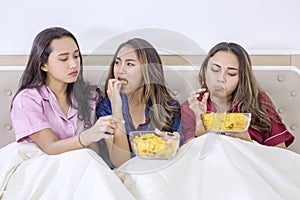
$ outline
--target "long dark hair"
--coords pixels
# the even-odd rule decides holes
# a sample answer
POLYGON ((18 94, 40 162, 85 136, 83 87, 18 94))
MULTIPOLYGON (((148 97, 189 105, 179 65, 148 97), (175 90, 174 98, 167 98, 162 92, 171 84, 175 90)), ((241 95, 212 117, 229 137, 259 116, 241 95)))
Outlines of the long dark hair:
POLYGON ((38 33, 34 40, 26 67, 23 73, 19 84, 19 88, 16 94, 13 99, 17 96, 19 92, 27 88, 35 88, 39 89, 45 82, 47 74, 45 71, 41 70, 41 66, 47 63, 49 55, 52 51, 51 46, 51 42, 55 39, 59 39, 64 37, 68 37, 73 39, 79 51, 80 63, 80 72, 77 79, 75 83, 69 83, 67 87, 67 96, 68 102, 74 106, 78 109, 78 118, 84 122, 86 128, 91 127, 94 122, 91 122, 90 116, 91 110, 90 104, 88 100, 92 98, 92 91, 96 91, 96 86, 91 86, 87 84, 84 80, 83 75, 82 56, 79 47, 78 43, 75 37, 72 33, 65 29, 60 27, 53 27, 42 30, 40 33, 38 33), (71 93, 73 93, 76 100, 76 104, 72 101, 71 97, 71 93))
POLYGON ((199 74, 199 79, 200 83, 203 87, 207 89, 206 80, 206 76, 207 66, 210 59, 212 57, 219 51, 231 52, 236 55, 239 63, 239 80, 238 85, 232 96, 233 96, 232 108, 237 107, 237 112, 247 112, 252 113, 251 129, 252 128, 262 132, 262 130, 270 132, 271 128, 271 121, 270 114, 267 113, 266 108, 274 105, 267 105, 267 102, 261 101, 262 97, 262 91, 258 83, 255 78, 253 73, 251 60, 249 55, 243 47, 235 43, 221 42, 213 47, 209 52, 202 64, 199 74))
POLYGON ((143 78, 144 82, 144 93, 146 101, 146 105, 150 110, 150 117, 152 126, 160 129, 166 131, 172 131, 173 122, 172 119, 175 115, 180 115, 180 105, 170 94, 168 90, 165 85, 165 81, 163 68, 161 59, 155 48, 148 42, 142 39, 138 38, 133 38, 121 44, 118 48, 111 62, 110 67, 109 73, 106 81, 105 90, 106 92, 108 85, 108 80, 114 77, 114 69, 115 61, 119 51, 125 46, 132 47, 137 55, 139 61, 142 67, 143 78))

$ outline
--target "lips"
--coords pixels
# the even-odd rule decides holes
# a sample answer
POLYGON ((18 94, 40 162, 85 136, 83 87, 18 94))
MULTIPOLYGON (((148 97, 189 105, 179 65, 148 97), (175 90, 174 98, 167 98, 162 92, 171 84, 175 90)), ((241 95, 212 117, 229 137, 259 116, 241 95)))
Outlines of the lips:
POLYGON ((70 74, 68 75, 75 76, 78 74, 78 71, 74 71, 70 73, 68 73, 70 74))
POLYGON ((214 88, 213 86, 214 90, 219 91, 224 91, 225 89, 225 87, 221 86, 214 86, 214 88))

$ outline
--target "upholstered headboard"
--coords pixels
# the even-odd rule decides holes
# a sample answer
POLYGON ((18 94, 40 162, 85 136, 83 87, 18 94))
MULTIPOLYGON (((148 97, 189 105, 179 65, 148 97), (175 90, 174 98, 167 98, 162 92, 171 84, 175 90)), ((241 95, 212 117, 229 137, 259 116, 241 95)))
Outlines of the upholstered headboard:
MULTIPOLYGON (((270 96, 278 109, 278 111, 289 130, 296 136, 296 141, 288 148, 300 154, 300 106, 298 106, 300 102, 300 71, 298 68, 291 66, 254 66, 255 76, 262 87, 270 96)), ((24 67, 18 66, 0 66, 0 118, 0 147, 5 145, 14 140, 14 136, 11 124, 9 111, 11 101, 17 89, 19 80, 24 69, 24 67)), ((165 68, 165 75, 168 87, 172 91, 175 96, 181 103, 187 99, 191 91, 200 87, 198 80, 198 69, 188 66, 169 66, 165 68)), ((100 66, 88 66, 84 68, 84 77, 92 84, 98 84, 102 88, 103 88, 107 73, 108 67, 100 66)))

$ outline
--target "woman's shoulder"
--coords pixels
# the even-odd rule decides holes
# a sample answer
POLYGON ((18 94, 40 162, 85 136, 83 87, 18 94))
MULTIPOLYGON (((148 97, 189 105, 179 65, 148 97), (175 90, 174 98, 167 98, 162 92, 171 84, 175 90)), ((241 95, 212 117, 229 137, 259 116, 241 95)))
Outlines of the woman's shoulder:
POLYGON ((97 117, 109 115, 112 113, 110 100, 109 99, 108 97, 105 97, 97 104, 96 109, 97 117))
POLYGON ((269 95, 265 92, 263 91, 259 93, 259 98, 262 99, 270 99, 269 95))
POLYGON ((46 92, 42 90, 45 88, 26 88, 22 90, 15 96, 14 101, 17 101, 23 99, 30 99, 37 100, 41 99, 46 96, 43 94, 46 92))
POLYGON ((186 101, 184 101, 181 105, 181 114, 183 117, 184 118, 189 119, 186 117, 189 117, 194 118, 195 116, 194 111, 189 107, 190 105, 187 99, 186 101))
POLYGON ((187 99, 186 101, 185 101, 181 104, 181 108, 185 107, 189 107, 189 103, 187 99))
POLYGON ((105 97, 101 99, 97 106, 98 109, 107 109, 111 107, 110 101, 108 97, 105 97))
POLYGON ((19 108, 22 109, 26 108, 28 110, 35 110, 38 108, 42 108, 43 106, 43 102, 50 98, 44 93, 47 91, 42 91, 42 89, 40 88, 27 88, 22 90, 14 97, 14 98, 12 102, 11 109, 19 108))
POLYGON ((175 100, 177 99, 173 99, 169 101, 168 100, 168 105, 171 106, 175 106, 180 107, 180 105, 179 101, 175 100))
POLYGON ((193 112, 189 107, 190 104, 189 103, 187 99, 186 101, 184 101, 181 105, 181 112, 193 112))
POLYGON ((100 104, 105 105, 110 105, 110 101, 108 97, 107 96, 103 98, 102 98, 99 104, 102 105, 100 104))
POLYGON ((268 106, 273 105, 273 103, 269 95, 265 92, 260 92, 258 98, 260 102, 262 105, 266 105, 268 106))

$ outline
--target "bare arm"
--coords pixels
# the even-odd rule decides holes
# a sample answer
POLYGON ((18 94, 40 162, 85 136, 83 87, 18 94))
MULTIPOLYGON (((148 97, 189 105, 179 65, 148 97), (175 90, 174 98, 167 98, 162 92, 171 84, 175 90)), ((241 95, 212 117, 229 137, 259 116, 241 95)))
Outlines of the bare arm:
POLYGON ((201 118, 201 116, 196 116, 196 123, 195 136, 197 137, 202 135, 206 133, 206 130, 204 126, 203 122, 201 118))
POLYGON ((31 134, 29 137, 46 153, 52 155, 63 153, 69 151, 83 148, 89 145, 93 142, 95 142, 103 138, 112 137, 105 134, 105 131, 113 132, 116 127, 116 124, 111 116, 105 116, 107 117, 102 117, 98 119, 94 126, 84 131, 78 135, 68 138, 60 140, 56 136, 51 129, 44 129, 35 133, 31 134))
POLYGON ((44 129, 31 135, 30 136, 31 139, 46 153, 52 155, 59 154, 64 152, 79 149, 84 147, 79 143, 78 136, 76 136, 62 140, 59 140, 56 136, 52 131, 51 129, 44 129))
POLYGON ((112 163, 117 167, 118 167, 131 158, 130 153, 129 143, 127 137, 124 123, 122 123, 120 122, 114 133, 114 135, 112 139, 107 139, 106 141, 108 145, 108 148, 109 150, 112 163))
POLYGON ((108 84, 108 88, 107 93, 111 103, 112 109, 112 114, 117 122, 117 128, 115 129, 113 138, 111 139, 106 140, 108 147, 112 163, 117 167, 118 167, 125 162, 131 158, 130 155, 130 150, 126 132, 125 125, 123 122, 122 103, 120 93, 120 88, 121 84, 119 80, 115 79, 110 79, 108 84))

